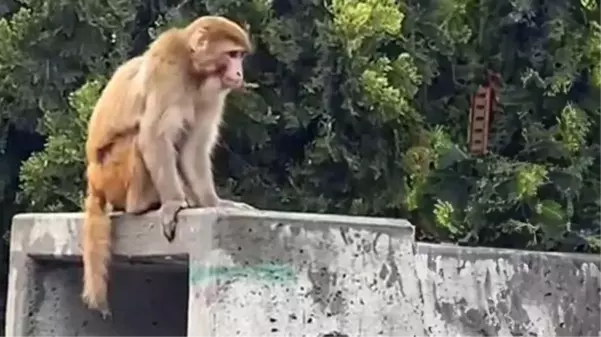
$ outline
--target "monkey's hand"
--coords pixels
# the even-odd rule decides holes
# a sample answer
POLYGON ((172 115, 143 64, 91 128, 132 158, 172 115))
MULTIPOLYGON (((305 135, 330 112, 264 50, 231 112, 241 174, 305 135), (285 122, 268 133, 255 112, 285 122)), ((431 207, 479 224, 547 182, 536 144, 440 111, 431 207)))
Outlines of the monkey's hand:
POLYGON ((184 201, 168 201, 163 203, 159 211, 163 233, 163 234, 170 243, 174 239, 177 225, 177 217, 179 212, 183 209, 187 207, 187 203, 184 201))
POLYGON ((256 208, 248 204, 242 202, 238 202, 230 200, 224 199, 219 199, 218 205, 216 206, 220 207, 229 208, 234 208, 246 210, 256 210, 256 208))

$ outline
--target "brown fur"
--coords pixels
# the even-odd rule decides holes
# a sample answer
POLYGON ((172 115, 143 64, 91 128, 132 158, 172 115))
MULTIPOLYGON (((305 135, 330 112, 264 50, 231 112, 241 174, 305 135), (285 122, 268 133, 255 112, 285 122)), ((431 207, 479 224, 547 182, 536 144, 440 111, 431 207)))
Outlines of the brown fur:
POLYGON ((175 233, 177 212, 185 207, 229 206, 251 208, 244 204, 221 199, 216 194, 212 176, 210 156, 218 136, 225 99, 230 90, 243 84, 242 57, 252 49, 247 33, 233 22, 221 17, 206 16, 199 18, 183 29, 173 28, 160 35, 143 55, 129 60, 117 69, 101 94, 89 122, 86 149, 88 182, 83 231, 84 286, 81 298, 88 307, 108 314, 107 291, 108 266, 111 246, 111 223, 107 207, 139 215, 159 206, 164 235, 171 241, 175 233))

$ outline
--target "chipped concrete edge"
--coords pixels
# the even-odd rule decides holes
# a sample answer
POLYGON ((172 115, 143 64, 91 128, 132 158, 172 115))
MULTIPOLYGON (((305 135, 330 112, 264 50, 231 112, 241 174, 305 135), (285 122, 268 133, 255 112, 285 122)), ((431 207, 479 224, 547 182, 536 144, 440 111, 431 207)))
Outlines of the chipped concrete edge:
MULTIPOLYGON (((167 255, 188 254, 189 237, 194 237, 195 232, 209 230, 216 223, 223 220, 245 220, 261 222, 278 222, 301 225, 311 228, 329 226, 362 227, 368 229, 394 231, 414 235, 414 226, 404 219, 339 215, 258 210, 248 210, 208 208, 185 209, 180 214, 180 224, 175 241, 169 244, 162 236, 158 223, 159 218, 156 212, 151 212, 141 216, 136 216, 119 213, 111 213, 118 236, 123 239, 117 240, 114 250, 116 255, 167 255)), ((11 251, 28 253, 33 255, 70 256, 79 256, 79 229, 83 220, 83 213, 26 213, 13 216, 11 232, 11 251)), ((485 247, 471 247, 448 244, 435 244, 416 242, 416 254, 445 256, 466 259, 508 259, 527 256, 560 259, 569 259, 575 262, 601 264, 601 256, 593 254, 536 251, 485 247)))
MULTIPOLYGON (((174 241, 170 243, 163 236, 160 228, 158 215, 154 213, 138 216, 116 213, 111 214, 114 234, 120 239, 114 241, 112 249, 113 255, 126 257, 139 256, 184 255, 188 253, 188 247, 192 232, 198 231, 198 228, 211 228, 217 218, 216 214, 208 212, 190 217, 185 215, 181 216, 177 234, 174 241)), ((45 257, 68 258, 81 256, 81 228, 83 224, 83 213, 28 213, 16 215, 13 219, 11 233, 11 252, 22 252, 35 257, 45 257)))
POLYGON ((564 260, 569 260, 579 264, 591 263, 597 265, 597 267, 601 266, 601 255, 595 254, 560 252, 551 252, 513 249, 489 247, 480 247, 462 246, 451 244, 435 244, 418 242, 416 245, 418 254, 426 255, 431 257, 438 256, 453 258, 473 260, 492 259, 506 259, 508 260, 527 257, 564 260))
MULTIPOLYGON (((257 221, 282 222, 288 224, 301 224, 306 227, 310 227, 327 225, 332 226, 360 227, 373 229, 377 230, 382 229, 387 229, 405 231, 414 234, 414 227, 409 221, 405 219, 378 217, 352 216, 348 215, 288 212, 261 210, 218 209, 212 209, 224 220, 230 219, 233 220, 245 219, 257 221)), ((206 211, 203 209, 196 209, 190 211, 206 211)))
MULTIPOLYGON (((179 224, 175 240, 169 244, 162 235, 157 211, 138 216, 121 213, 111 213, 115 235, 119 237, 113 248, 114 256, 141 256, 184 255, 189 253, 189 247, 199 231, 209 233, 214 224, 224 220, 246 220, 256 222, 271 222, 301 225, 306 228, 321 228, 328 226, 360 227, 373 230, 381 230, 414 236, 414 227, 406 220, 400 219, 323 214, 285 212, 256 210, 245 210, 221 208, 198 208, 182 210, 179 214, 179 224)), ((84 213, 25 213, 14 216, 11 231, 11 251, 21 251, 33 256, 72 257, 81 257, 80 239, 84 213)))

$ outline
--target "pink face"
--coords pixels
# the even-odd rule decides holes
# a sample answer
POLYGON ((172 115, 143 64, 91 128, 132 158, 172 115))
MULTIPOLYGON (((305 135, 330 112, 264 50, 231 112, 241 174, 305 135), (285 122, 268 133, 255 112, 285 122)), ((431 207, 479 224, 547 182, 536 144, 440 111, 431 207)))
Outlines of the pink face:
POLYGON ((243 60, 245 56, 244 52, 239 50, 235 50, 224 53, 223 57, 221 60, 222 71, 221 78, 222 83, 225 88, 234 89, 239 88, 243 86, 244 82, 243 60))

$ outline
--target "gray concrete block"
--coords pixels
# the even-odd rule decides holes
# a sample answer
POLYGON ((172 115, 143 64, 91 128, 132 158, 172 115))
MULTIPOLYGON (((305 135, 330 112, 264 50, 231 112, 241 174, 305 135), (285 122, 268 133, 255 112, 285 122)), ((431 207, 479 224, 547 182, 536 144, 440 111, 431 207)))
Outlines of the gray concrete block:
POLYGON ((212 240, 205 242, 191 261, 190 269, 191 289, 190 334, 208 336, 318 336, 336 331, 354 336, 397 335, 422 334, 423 326, 417 318, 421 311, 418 279, 414 273, 413 244, 413 228, 404 221, 385 221, 384 225, 374 226, 374 219, 326 216, 312 217, 311 221, 303 215, 292 217, 283 215, 262 219, 251 216, 236 216, 220 219, 213 227, 212 240))
POLYGON ((369 334, 385 329, 395 333, 421 331, 421 326, 407 323, 419 309, 416 277, 400 280, 400 270, 413 270, 413 228, 404 220, 292 213, 233 211, 209 209, 180 212, 180 224, 175 241, 170 244, 162 237, 156 213, 138 217, 125 215, 115 216, 115 266, 111 274, 110 297, 113 318, 103 322, 97 313, 85 310, 79 301, 81 270, 73 262, 79 259, 81 214, 28 214, 15 217, 11 237, 11 265, 7 307, 6 336, 68 335, 182 335, 184 330, 189 335, 222 336, 226 335, 255 336, 265 333, 281 336, 315 335, 348 330, 369 334))
POLYGON ((174 242, 169 243, 163 238, 156 214, 142 216, 114 215, 115 229, 114 260, 109 291, 113 317, 106 321, 83 307, 79 298, 81 290, 80 239, 81 214, 26 214, 15 217, 11 235, 11 259, 6 319, 6 336, 180 335, 201 336, 437 336, 441 335, 486 336, 526 335, 532 336, 599 335, 600 299, 599 256, 543 253, 414 243, 412 226, 404 220, 260 211, 196 209, 180 212, 180 225, 174 242))
POLYGON ((424 294, 424 319, 429 335, 495 336, 600 336, 601 309, 600 258, 595 255, 536 252, 504 249, 459 247, 450 245, 438 245, 418 243, 416 259, 417 271, 424 294))

